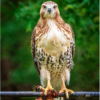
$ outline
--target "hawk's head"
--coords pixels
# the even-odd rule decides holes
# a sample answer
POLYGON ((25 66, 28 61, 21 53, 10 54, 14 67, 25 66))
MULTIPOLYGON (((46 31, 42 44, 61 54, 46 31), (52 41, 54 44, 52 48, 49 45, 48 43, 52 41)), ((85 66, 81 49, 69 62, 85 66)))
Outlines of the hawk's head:
POLYGON ((44 2, 41 7, 40 14, 41 17, 46 18, 54 18, 58 15, 60 14, 59 11, 58 7, 56 3, 51 1, 46 1, 48 2, 44 2))

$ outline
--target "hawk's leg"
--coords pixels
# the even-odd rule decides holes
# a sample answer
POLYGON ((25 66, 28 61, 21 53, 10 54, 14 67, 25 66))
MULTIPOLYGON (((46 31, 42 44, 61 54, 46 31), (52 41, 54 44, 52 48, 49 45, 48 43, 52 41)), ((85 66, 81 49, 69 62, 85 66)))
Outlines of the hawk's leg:
POLYGON ((40 88, 41 89, 45 91, 44 94, 47 95, 47 92, 48 90, 56 92, 55 91, 54 89, 53 89, 49 79, 47 81, 47 87, 45 88, 44 89, 41 85, 40 88))
POLYGON ((70 99, 69 98, 68 92, 72 94, 75 92, 71 90, 66 88, 65 83, 66 82, 62 81, 62 86, 60 91, 59 92, 60 94, 64 92, 65 92, 66 95, 66 99, 70 99))

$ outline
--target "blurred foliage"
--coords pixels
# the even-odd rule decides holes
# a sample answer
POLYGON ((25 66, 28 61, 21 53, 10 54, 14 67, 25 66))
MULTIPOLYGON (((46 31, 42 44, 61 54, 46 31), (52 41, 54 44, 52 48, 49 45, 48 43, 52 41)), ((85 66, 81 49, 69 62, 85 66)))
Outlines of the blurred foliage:
MULTIPOLYGON (((98 91, 99 79, 99 23, 99 1, 97 0, 52 0, 57 3, 60 11, 60 13, 65 22, 71 25, 72 29, 74 30, 75 36, 76 47, 74 61, 75 65, 74 67, 71 71, 71 77, 70 84, 69 88, 70 88, 76 91, 98 91)), ((11 69, 10 72, 10 77, 9 82, 12 83, 16 84, 20 83, 25 84, 33 84, 34 86, 40 84, 40 81, 34 67, 33 62, 31 51, 31 39, 32 31, 36 25, 38 21, 40 16, 39 13, 41 6, 41 5, 45 0, 15 0, 17 1, 11 0, 2 0, 1 2, 2 6, 1 13, 2 13, 1 18, 2 18, 1 25, 1 48, 2 56, 1 54, 2 59, 9 59, 12 63, 11 69)))

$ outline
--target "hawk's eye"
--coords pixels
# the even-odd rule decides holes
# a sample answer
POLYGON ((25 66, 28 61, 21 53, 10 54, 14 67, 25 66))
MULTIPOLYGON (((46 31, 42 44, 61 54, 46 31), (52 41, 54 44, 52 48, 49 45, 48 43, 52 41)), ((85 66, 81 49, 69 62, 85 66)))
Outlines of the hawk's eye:
POLYGON ((44 10, 46 7, 44 4, 43 6, 44 10))
POLYGON ((57 6, 53 6, 54 10, 56 7, 57 6))

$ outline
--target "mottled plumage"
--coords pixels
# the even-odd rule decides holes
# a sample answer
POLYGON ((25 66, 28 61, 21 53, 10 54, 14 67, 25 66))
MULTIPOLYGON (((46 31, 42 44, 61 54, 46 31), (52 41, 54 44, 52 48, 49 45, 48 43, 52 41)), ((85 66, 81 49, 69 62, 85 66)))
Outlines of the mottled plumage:
POLYGON ((74 33, 70 25, 64 22, 62 18, 60 17, 60 13, 56 3, 50 1, 46 1, 48 2, 43 3, 41 7, 40 14, 40 18, 38 22, 36 27, 34 29, 32 34, 31 43, 32 53, 34 61, 34 64, 37 72, 40 77, 41 81, 41 85, 44 87, 48 86, 47 85, 47 80, 50 80, 51 84, 53 88, 59 91, 60 90, 62 85, 62 81, 67 81, 68 85, 69 84, 70 76, 70 71, 73 66, 73 58, 75 50, 75 42, 74 33), (51 8, 51 12, 49 14, 49 12, 51 8))

